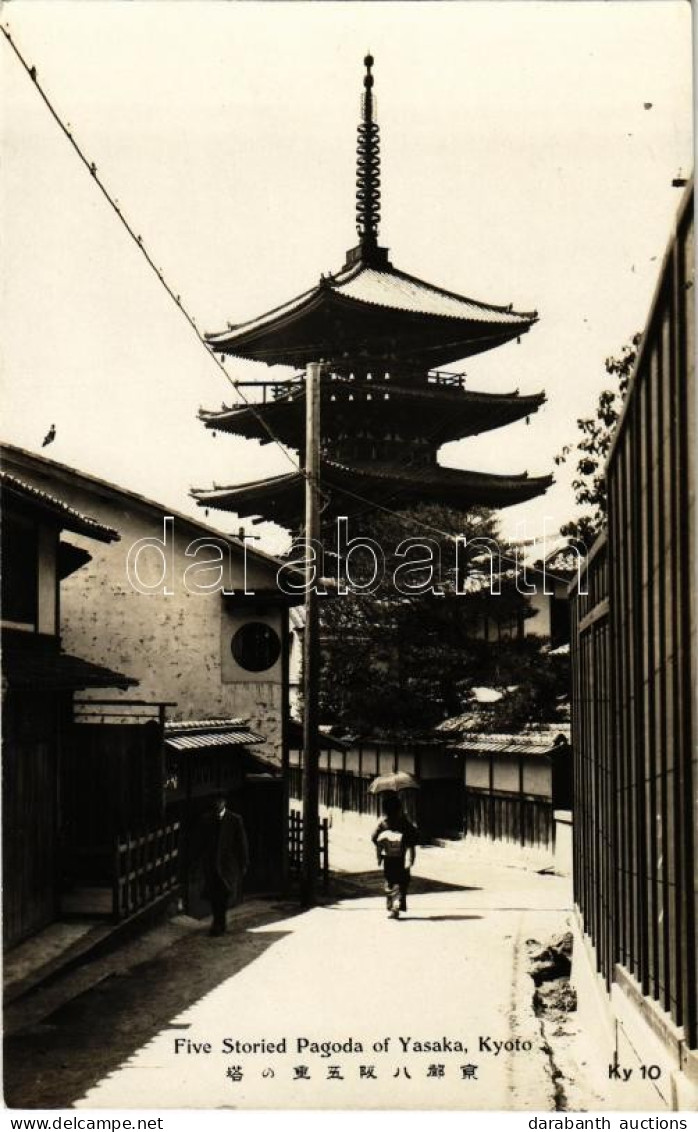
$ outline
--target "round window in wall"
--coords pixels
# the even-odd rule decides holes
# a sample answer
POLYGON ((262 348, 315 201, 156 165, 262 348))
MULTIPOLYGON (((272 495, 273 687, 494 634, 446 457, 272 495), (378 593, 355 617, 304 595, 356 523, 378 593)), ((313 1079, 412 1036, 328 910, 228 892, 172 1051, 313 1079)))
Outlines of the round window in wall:
POLYGON ((250 622, 237 629, 230 644, 233 657, 237 664, 248 671, 259 672, 269 669, 277 662, 281 652, 281 642, 278 634, 271 626, 262 622, 250 622))

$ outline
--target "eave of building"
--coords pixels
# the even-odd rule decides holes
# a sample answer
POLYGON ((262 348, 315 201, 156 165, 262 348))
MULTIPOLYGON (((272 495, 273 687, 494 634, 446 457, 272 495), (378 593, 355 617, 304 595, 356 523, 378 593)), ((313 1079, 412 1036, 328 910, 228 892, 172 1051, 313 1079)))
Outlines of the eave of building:
POLYGON ((482 352, 521 336, 538 320, 537 312, 516 312, 509 308, 485 304, 437 287, 392 268, 381 270, 363 264, 320 281, 318 285, 287 303, 222 333, 206 336, 212 350, 273 364, 302 365, 314 360, 335 360, 356 355, 367 361, 401 357, 426 360, 432 365, 441 365, 482 352))
MULTIPOLYGON (((332 382, 323 388, 321 410, 322 436, 345 430, 348 424, 370 431, 372 419, 378 429, 391 424, 406 437, 425 435, 436 445, 499 428, 536 413, 545 401, 544 392, 521 396, 518 392, 497 394, 429 385, 409 387, 380 382, 332 382)), ((199 416, 208 429, 260 440, 263 445, 272 441, 272 434, 286 444, 298 448, 303 442, 305 427, 305 396, 302 386, 288 396, 261 404, 243 405, 219 411, 200 411, 199 416)))
POLYGON ((55 691, 72 691, 90 688, 116 688, 125 690, 140 683, 137 679, 114 671, 108 668, 62 652, 59 639, 45 634, 31 633, 2 629, 3 671, 10 686, 55 691))
MULTIPOLYGON (((396 510, 407 508, 418 502, 435 502, 463 508, 478 505, 497 507, 508 506, 539 496, 552 484, 552 476, 530 477, 526 475, 494 475, 444 467, 436 464, 410 465, 372 463, 347 465, 324 459, 321 468, 322 489, 330 494, 330 503, 324 514, 351 514, 376 504, 396 510)), ((288 527, 297 526, 303 514, 304 478, 298 472, 269 479, 207 490, 197 490, 192 493, 199 505, 233 512, 246 517, 262 517, 288 527)))
POLYGON ((58 553, 58 573, 61 581, 72 574, 92 560, 92 556, 86 549, 77 546, 65 540, 61 540, 59 544, 58 553))
POLYGON ((60 529, 83 535, 105 543, 119 540, 120 536, 117 531, 76 510, 57 497, 28 483, 3 469, 0 473, 0 485, 2 496, 3 508, 12 503, 25 514, 30 512, 53 523, 60 529))
POLYGON ((165 743, 168 749, 179 751, 195 751, 242 746, 248 746, 266 742, 265 737, 245 727, 240 727, 227 730, 200 731, 195 733, 167 733, 165 743))

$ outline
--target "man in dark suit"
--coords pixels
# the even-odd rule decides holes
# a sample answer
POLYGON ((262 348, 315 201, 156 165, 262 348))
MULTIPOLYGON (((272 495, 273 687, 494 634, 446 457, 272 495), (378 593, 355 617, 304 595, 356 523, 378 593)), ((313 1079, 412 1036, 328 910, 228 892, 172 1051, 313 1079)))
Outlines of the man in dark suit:
POLYGON ((242 882, 249 863, 248 843, 241 816, 227 809, 225 796, 221 795, 212 800, 212 809, 203 819, 200 834, 200 849, 205 883, 204 896, 210 900, 213 915, 210 933, 214 937, 223 934, 226 929, 226 914, 229 903, 238 904, 242 898, 242 882))

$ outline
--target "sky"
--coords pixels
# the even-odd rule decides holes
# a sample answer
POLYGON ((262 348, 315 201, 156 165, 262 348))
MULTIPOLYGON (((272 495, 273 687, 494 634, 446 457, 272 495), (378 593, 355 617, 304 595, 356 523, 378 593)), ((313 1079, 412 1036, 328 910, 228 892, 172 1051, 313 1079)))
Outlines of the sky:
MULTIPOLYGON (((553 532, 573 514, 572 466, 554 467, 554 455, 576 438, 576 418, 589 415, 607 381, 603 363, 644 326, 680 195, 671 178, 692 172, 691 7, 673 0, 556 2, 343 3, 80 2, 12 0, 0 18, 82 148, 201 329, 217 332, 280 304, 340 267, 354 243, 355 150, 364 53, 373 52, 382 152, 382 242, 397 267, 432 283, 485 302, 539 310, 540 322, 521 340, 465 362, 468 386, 493 392, 546 390, 547 404, 530 420, 443 447, 439 459, 446 465, 500 473, 555 474, 556 483, 546 496, 500 512, 508 537, 553 532)), ((0 296, 1 438, 36 452, 52 423, 57 437, 45 455, 204 518, 187 493, 194 487, 243 482, 291 469, 278 447, 205 431, 196 411, 232 402, 233 392, 114 216, 2 37, 0 44, 0 149, 3 163, 0 296)), ((246 380, 289 376, 285 369, 232 359, 226 364, 231 377, 246 380)), ((211 510, 206 522, 228 532, 240 527, 236 517, 211 510)), ((277 527, 260 526, 264 549, 279 550, 285 542, 277 527)))

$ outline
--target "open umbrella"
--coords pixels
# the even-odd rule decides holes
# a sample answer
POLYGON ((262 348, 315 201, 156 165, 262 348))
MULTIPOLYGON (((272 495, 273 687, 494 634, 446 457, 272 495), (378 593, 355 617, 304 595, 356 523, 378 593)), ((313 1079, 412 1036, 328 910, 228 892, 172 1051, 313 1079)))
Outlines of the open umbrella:
POLYGON ((419 784, 410 773, 399 771, 379 776, 372 781, 369 787, 369 793, 374 794, 385 792, 399 792, 407 790, 416 790, 420 788, 419 784))

